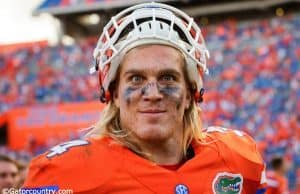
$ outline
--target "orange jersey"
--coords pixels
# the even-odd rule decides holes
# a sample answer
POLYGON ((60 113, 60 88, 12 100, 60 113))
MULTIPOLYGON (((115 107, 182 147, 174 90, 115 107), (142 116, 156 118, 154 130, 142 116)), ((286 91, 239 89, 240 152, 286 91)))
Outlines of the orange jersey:
POLYGON ((194 156, 175 170, 171 170, 158 165, 137 155, 125 147, 118 144, 112 139, 107 137, 99 139, 76 140, 56 146, 46 153, 34 159, 31 163, 28 177, 24 186, 26 188, 31 188, 47 186, 57 186, 61 189, 72 189, 74 193, 89 194, 101 194, 105 193, 120 194, 152 194, 154 193, 165 194, 173 193, 178 194, 228 194, 254 194, 264 181, 264 163, 256 148, 254 141, 247 135, 240 131, 230 130, 218 127, 211 127, 206 130, 207 135, 202 143, 193 142, 192 145, 194 156))
POLYGON ((266 194, 287 194, 289 193, 288 188, 288 182, 286 178, 284 176, 276 174, 274 171, 268 171, 267 174, 267 189, 266 194))

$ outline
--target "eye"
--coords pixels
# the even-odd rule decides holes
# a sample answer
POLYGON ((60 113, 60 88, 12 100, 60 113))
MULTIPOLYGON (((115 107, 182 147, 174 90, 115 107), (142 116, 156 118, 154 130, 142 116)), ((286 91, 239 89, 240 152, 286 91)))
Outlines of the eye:
POLYGON ((172 75, 163 75, 161 78, 161 80, 167 82, 171 82, 176 80, 176 77, 172 75))
POLYGON ((143 77, 139 75, 133 75, 130 77, 130 81, 135 84, 141 83, 143 81, 143 77))

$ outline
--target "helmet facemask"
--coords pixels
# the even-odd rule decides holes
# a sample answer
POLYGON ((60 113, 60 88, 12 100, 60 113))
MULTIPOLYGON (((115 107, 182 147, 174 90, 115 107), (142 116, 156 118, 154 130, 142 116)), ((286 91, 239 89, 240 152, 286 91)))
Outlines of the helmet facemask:
POLYGON ((155 3, 147 3, 131 7, 123 11, 111 19, 111 21, 105 26, 102 34, 99 39, 97 46, 94 51, 94 56, 96 63, 94 67, 90 70, 91 74, 97 70, 99 71, 99 80, 102 93, 101 95, 104 102, 108 102, 109 94, 107 94, 111 82, 115 80, 116 74, 120 64, 125 54, 130 50, 141 45, 154 44, 168 45, 177 49, 182 53, 185 59, 186 69, 190 83, 195 86, 194 90, 201 95, 203 94, 203 84, 202 79, 203 73, 208 74, 208 70, 206 67, 206 61, 209 56, 208 50, 206 48, 200 29, 191 18, 181 11, 173 7, 167 5, 155 3))

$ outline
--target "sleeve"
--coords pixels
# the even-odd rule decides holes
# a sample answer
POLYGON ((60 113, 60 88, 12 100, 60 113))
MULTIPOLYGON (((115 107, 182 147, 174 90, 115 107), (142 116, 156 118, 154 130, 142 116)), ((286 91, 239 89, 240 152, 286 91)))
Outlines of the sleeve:
POLYGON ((23 187, 25 188, 46 187, 58 186, 59 188, 68 187, 65 182, 69 182, 69 184, 73 182, 76 176, 77 172, 81 172, 80 168, 76 171, 72 171, 78 164, 78 160, 74 156, 78 155, 78 148, 80 151, 80 146, 88 144, 87 141, 81 140, 80 141, 76 140, 77 141, 72 141, 63 143, 52 148, 47 152, 37 157, 32 160, 29 167, 29 171, 23 187))
POLYGON ((235 130, 219 127, 210 127, 206 129, 208 133, 214 136, 214 139, 217 139, 220 152, 227 166, 233 171, 238 172, 242 174, 244 178, 244 189, 248 191, 253 191, 252 193, 258 192, 262 192, 266 189, 266 185, 265 164, 259 152, 254 139, 244 132, 243 131, 235 130))
POLYGON ((50 183, 47 182, 51 179, 47 179, 44 177, 51 177, 48 170, 46 170, 48 165, 45 163, 44 163, 41 161, 43 156, 42 155, 35 158, 30 162, 28 174, 27 176, 24 183, 23 188, 29 188, 37 186, 40 186, 44 184, 46 185, 50 183), (44 173, 41 173, 42 172, 44 173), (39 183, 40 182, 42 183, 39 183))
POLYGON ((32 161, 29 168, 29 173, 22 188, 49 188, 47 187, 62 189, 71 189, 75 193, 105 193, 104 191, 109 181, 113 178, 120 168, 118 161, 111 155, 118 155, 113 153, 112 149, 105 142, 101 141, 97 142, 91 139, 87 140, 75 140, 58 145, 52 148, 44 154, 39 156, 32 161), (101 161, 101 165, 99 165, 99 161, 101 161))

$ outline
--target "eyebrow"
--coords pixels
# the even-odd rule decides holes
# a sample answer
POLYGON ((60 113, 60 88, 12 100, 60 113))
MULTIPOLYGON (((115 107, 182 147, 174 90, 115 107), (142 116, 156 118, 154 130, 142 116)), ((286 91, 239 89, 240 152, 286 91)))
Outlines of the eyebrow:
POLYGON ((179 71, 172 69, 165 69, 160 71, 159 70, 159 75, 166 74, 170 74, 174 75, 178 77, 180 77, 181 73, 179 71))
POLYGON ((124 73, 124 75, 131 74, 140 74, 146 72, 144 70, 132 69, 129 70, 124 73))
MULTIPOLYGON (((173 69, 168 68, 166 69, 161 70, 157 73, 160 75, 165 74, 171 74, 176 76, 180 76, 182 74, 178 71, 173 69)), ((142 69, 143 70, 137 69, 131 69, 129 70, 124 73, 124 75, 133 74, 144 74, 146 71, 142 69)))

